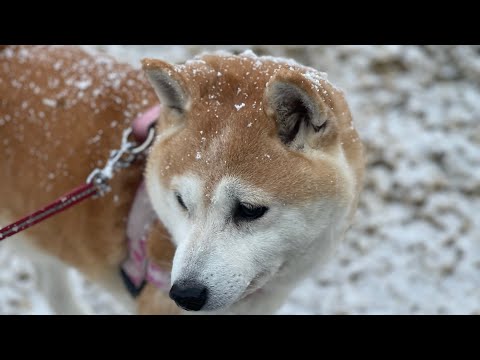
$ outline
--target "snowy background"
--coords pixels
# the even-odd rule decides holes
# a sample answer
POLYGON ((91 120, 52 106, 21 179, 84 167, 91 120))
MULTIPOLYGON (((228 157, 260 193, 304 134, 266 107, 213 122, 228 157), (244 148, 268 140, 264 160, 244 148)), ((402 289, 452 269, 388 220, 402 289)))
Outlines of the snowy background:
MULTIPOLYGON (((328 73, 330 80, 345 91, 359 132, 367 148, 368 164, 365 187, 354 225, 332 261, 318 273, 309 278, 294 291, 280 313, 285 314, 480 314, 480 46, 128 46, 84 46, 92 51, 104 51, 138 67, 140 58, 148 56, 175 62, 183 61, 205 50, 221 49, 242 50, 249 48, 258 54, 289 57, 328 73)), ((27 261, 12 255, 2 243, 0 247, 0 314, 43 314, 51 312, 37 290, 35 274, 27 261)), ((72 270, 72 280, 79 295, 92 306, 93 312, 105 314, 122 312, 109 296, 85 281, 72 270)))

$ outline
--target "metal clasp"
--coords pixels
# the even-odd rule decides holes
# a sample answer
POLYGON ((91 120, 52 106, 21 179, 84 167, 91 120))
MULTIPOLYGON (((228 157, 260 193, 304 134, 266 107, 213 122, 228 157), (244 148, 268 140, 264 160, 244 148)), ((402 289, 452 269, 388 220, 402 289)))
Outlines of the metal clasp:
POLYGON ((102 169, 98 168, 94 169, 89 175, 86 180, 87 184, 93 183, 97 189, 97 196, 102 196, 109 192, 111 189, 109 185, 109 180, 111 180, 115 172, 120 169, 129 167, 137 158, 141 154, 152 144, 155 136, 155 130, 153 126, 149 128, 147 137, 144 142, 138 144, 129 140, 133 130, 129 128, 125 130, 122 135, 122 141, 120 149, 111 151, 110 156, 106 164, 102 169))

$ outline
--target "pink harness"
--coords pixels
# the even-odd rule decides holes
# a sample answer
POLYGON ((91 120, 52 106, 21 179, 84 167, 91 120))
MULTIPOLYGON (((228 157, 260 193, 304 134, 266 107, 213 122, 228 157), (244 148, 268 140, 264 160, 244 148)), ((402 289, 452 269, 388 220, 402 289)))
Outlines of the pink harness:
MULTIPOLYGON (((128 256, 121 266, 121 274, 127 288, 134 297, 138 296, 147 282, 151 283, 161 290, 169 292, 170 284, 170 273, 163 270, 147 259, 146 244, 150 230, 157 217, 149 199, 143 180, 136 192, 134 201, 129 214, 126 231, 128 246, 128 256)), ((135 120, 132 126, 134 135, 139 141, 143 141, 147 136, 149 127, 157 120, 161 110, 160 106, 156 106, 143 114, 135 120)))

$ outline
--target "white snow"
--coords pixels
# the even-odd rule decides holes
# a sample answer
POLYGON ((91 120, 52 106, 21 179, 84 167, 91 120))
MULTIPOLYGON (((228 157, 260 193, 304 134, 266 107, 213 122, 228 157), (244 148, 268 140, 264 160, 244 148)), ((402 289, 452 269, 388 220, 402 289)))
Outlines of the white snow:
POLYGON ((47 106, 51 107, 55 107, 57 105, 57 101, 53 99, 45 98, 43 100, 42 98, 42 103, 47 106))
MULTIPOLYGON (((480 314, 480 216, 480 69, 479 46, 255 46, 251 46, 255 52, 295 59, 290 66, 297 66, 297 62, 328 73, 331 81, 344 90, 361 137, 366 145, 368 159, 365 184, 355 222, 332 260, 299 285, 279 313, 286 314, 480 314)), ((35 284, 35 272, 28 261, 14 255, 0 242, 0 314, 52 313, 35 284)), ((139 68, 141 57, 156 57, 176 63, 186 60, 205 50, 243 51, 250 46, 149 46, 100 45, 84 47, 89 51, 102 50, 139 68)), ((111 297, 76 274, 72 279, 80 296, 92 306, 93 312, 103 314, 123 312, 111 297)), ((309 80, 316 85, 322 74, 313 73, 314 77, 309 80)), ((243 53, 245 57, 257 58, 251 53, 243 53)), ((0 217, 0 226, 7 224, 0 217)))
POLYGON ((91 78, 86 80, 78 81, 73 84, 77 87, 77 88, 81 90, 85 90, 91 86, 92 82, 91 78))
POLYGON ((237 111, 238 111, 244 107, 245 107, 245 103, 240 103, 242 104, 236 104, 234 105, 237 111))

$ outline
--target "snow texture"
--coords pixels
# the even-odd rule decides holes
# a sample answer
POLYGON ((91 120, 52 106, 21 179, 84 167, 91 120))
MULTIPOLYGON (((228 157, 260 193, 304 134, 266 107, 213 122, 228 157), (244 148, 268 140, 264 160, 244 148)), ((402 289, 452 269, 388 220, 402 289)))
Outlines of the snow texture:
MULTIPOLYGON (((280 314, 480 314, 480 216, 480 173, 480 46, 474 46, 149 46, 83 46, 89 51, 103 51, 138 67, 141 57, 156 57, 173 62, 185 61, 204 51, 225 50, 241 52, 249 48, 259 55, 283 56, 328 73, 330 80, 345 91, 358 129, 367 149, 368 163, 365 186, 354 224, 332 260, 320 271, 307 279, 292 293, 280 314)), ((27 260, 12 255, 6 246, 0 244, 0 314, 48 314, 52 312, 38 290, 34 271, 27 260)), ((106 294, 72 270, 72 282, 78 295, 91 306, 92 312, 102 314, 123 313, 122 309, 106 294)), ((87 81, 75 83, 80 91, 90 86, 87 81)), ((44 99, 46 105, 52 104, 51 99, 44 99)))

